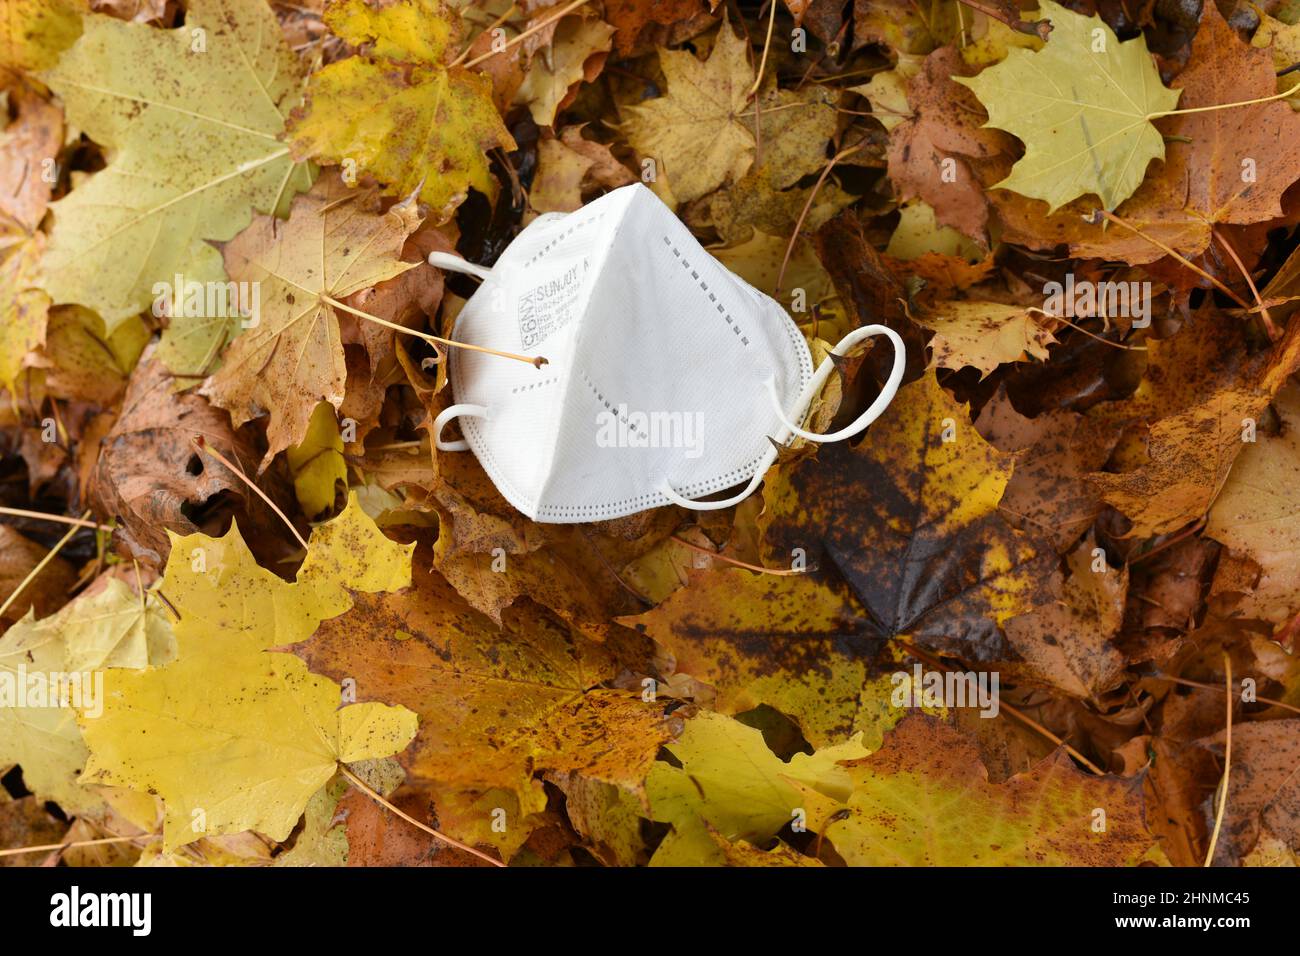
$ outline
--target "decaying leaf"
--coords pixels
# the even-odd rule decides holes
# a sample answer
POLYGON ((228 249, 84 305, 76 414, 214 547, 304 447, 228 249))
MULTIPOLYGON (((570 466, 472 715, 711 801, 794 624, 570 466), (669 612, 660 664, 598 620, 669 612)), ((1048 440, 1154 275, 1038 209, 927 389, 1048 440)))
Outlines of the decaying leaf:
POLYGON ((1131 779, 1085 776, 1060 752, 1001 784, 991 784, 971 741, 931 717, 911 716, 898 725, 878 752, 842 766, 851 782, 847 816, 829 823, 825 835, 849 865, 1102 866, 1134 865, 1154 842, 1143 820, 1140 790, 1131 779))
POLYGON ((263 469, 277 452, 304 440, 312 414, 321 400, 339 408, 344 398, 346 370, 339 323, 339 302, 351 294, 373 287, 413 267, 399 258, 402 246, 421 221, 412 203, 398 204, 382 214, 368 210, 359 196, 334 177, 323 177, 311 193, 296 200, 287 223, 263 216, 225 249, 227 267, 236 281, 258 284, 260 318, 236 338, 226 353, 224 365, 201 389, 217 405, 230 411, 236 427, 266 411, 270 416, 268 427, 269 448, 262 462, 263 469))
POLYGON ((433 786, 436 792, 503 790, 516 792, 525 804, 538 786, 532 779, 535 771, 575 772, 637 792, 660 745, 673 735, 660 707, 642 700, 640 693, 609 686, 620 673, 618 648, 599 644, 560 627, 530 607, 506 614, 504 631, 467 605, 423 557, 416 571, 416 590, 383 596, 358 596, 350 614, 322 625, 313 638, 295 649, 316 672, 354 680, 359 700, 382 699, 404 705, 422 716, 422 730, 407 760, 413 775, 433 786))
POLYGON ((904 388, 859 446, 833 445, 822 448, 816 461, 778 467, 765 486, 764 548, 772 563, 789 562, 796 549, 820 569, 843 576, 865 608, 871 625, 883 637, 906 635, 936 648, 961 649, 976 658, 999 654, 1004 642, 998 628, 1009 618, 1031 609, 1040 596, 1036 583, 1048 560, 1039 541, 1009 526, 997 510, 1013 468, 1013 459, 988 445, 971 424, 966 411, 949 397, 931 374, 904 388))
POLYGON ((1003 364, 1032 358, 1042 360, 1048 357, 1047 346, 1055 341, 1043 318, 1023 307, 992 302, 960 301, 941 301, 934 304, 930 314, 919 321, 937 333, 931 341, 932 363, 942 368, 957 369, 970 366, 987 375, 1003 364))

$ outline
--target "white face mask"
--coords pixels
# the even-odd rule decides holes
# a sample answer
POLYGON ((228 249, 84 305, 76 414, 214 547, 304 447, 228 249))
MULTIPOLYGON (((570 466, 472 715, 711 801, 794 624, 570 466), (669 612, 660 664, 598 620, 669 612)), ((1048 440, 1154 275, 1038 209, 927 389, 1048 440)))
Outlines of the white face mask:
POLYGON ((541 368, 472 350, 450 348, 450 381, 455 401, 432 424, 436 447, 443 452, 472 449, 502 495, 532 520, 551 523, 598 522, 669 504, 705 511, 735 505, 755 490, 778 451, 794 434, 816 441, 837 441, 859 433, 885 409, 901 382, 905 361, 902 339, 884 326, 866 326, 845 337, 833 350, 839 355, 869 335, 884 334, 892 341, 896 359, 882 393, 855 422, 835 434, 815 435, 797 426, 834 366, 828 357, 814 373, 805 339, 779 304, 729 272, 702 248, 680 221, 650 190, 638 184, 614 190, 572 214, 546 214, 528 224, 489 271, 448 254, 432 253, 430 264, 479 276, 485 282, 462 309, 455 328, 456 341, 548 360, 541 368), (458 417, 464 441, 443 441, 442 430, 458 417), (722 501, 692 500, 743 484, 744 490, 722 501))

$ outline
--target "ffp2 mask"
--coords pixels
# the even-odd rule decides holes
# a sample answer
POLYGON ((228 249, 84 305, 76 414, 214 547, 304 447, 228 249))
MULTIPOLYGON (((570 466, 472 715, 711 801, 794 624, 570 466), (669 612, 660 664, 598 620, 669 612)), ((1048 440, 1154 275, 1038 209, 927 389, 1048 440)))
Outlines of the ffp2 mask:
POLYGON ((778 303, 731 273, 704 250, 680 221, 651 191, 638 184, 614 190, 571 214, 547 214, 529 223, 489 271, 447 254, 431 253, 429 263, 475 275, 485 280, 458 316, 454 336, 459 342, 547 358, 541 369, 474 351, 451 349, 449 374, 455 403, 438 415, 432 426, 440 451, 472 450, 505 498, 531 519, 554 524, 605 520, 672 503, 701 511, 727 507, 752 494, 781 445, 797 435, 816 441, 839 440, 860 432, 883 411, 901 382, 905 357, 900 336, 882 325, 853 331, 833 349, 839 355, 870 335, 884 334, 893 342, 895 362, 881 394, 855 422, 831 436, 807 432, 797 425, 834 366, 828 357, 814 373, 804 336, 778 303), (742 492, 721 501, 693 500, 745 482, 742 492), (444 442, 441 431, 457 417, 465 440, 444 442))

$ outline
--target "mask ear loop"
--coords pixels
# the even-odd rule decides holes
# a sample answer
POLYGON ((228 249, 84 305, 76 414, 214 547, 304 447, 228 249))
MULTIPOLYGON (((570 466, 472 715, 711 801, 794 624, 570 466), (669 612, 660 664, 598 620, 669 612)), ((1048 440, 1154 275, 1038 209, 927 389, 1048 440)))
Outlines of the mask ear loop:
POLYGON ((432 430, 436 449, 443 451, 463 451, 468 450, 469 446, 467 441, 463 439, 455 441, 444 442, 442 438, 442 432, 446 425, 453 419, 460 416, 475 417, 486 419, 488 415, 487 407, 474 404, 454 404, 443 411, 434 419, 432 430))
MULTIPOLYGON (((432 429, 435 447, 441 451, 465 451, 469 449, 468 442, 463 439, 455 441, 444 442, 441 436, 444 428, 451 420, 462 415, 473 417, 488 418, 488 409, 484 406, 473 404, 455 404, 442 411, 434 420, 432 429)), ((428 253, 427 260, 428 264, 444 270, 467 274, 484 281, 491 277, 491 270, 470 262, 459 256, 437 251, 428 253)))
MULTIPOLYGON (((771 405, 782 423, 792 434, 811 441, 823 443, 840 441, 855 436, 864 430, 881 414, 894 398, 902 380, 906 364, 905 348, 901 337, 892 329, 882 325, 868 325, 855 330, 840 340, 832 350, 832 355, 841 356, 864 339, 877 335, 884 335, 890 340, 894 350, 894 361, 889 375, 877 398, 857 419, 837 432, 823 434, 807 431, 786 418, 776 391, 774 376, 767 383, 771 405)), ((828 356, 820 365, 801 399, 798 408, 802 411, 823 386, 834 367, 833 360, 828 356)))
MULTIPOLYGON (((776 393, 774 377, 768 379, 767 384, 770 400, 781 422, 790 433, 817 442, 833 442, 854 436, 870 425, 884 410, 893 399, 901 383, 906 364, 906 354, 902 338, 893 330, 883 325, 870 325, 855 330, 840 340, 832 350, 833 355, 841 356, 862 340, 875 335, 885 335, 894 347, 894 362, 884 387, 873 403, 853 423, 834 433, 820 434, 806 431, 787 419, 776 393)), ((776 457, 774 446, 759 464, 746 487, 736 495, 720 501, 698 501, 685 498, 678 494, 665 478, 658 489, 671 503, 690 510, 701 511, 719 510, 739 503, 751 495, 776 457)), ((834 367, 833 361, 829 356, 821 364, 800 397, 797 406, 801 413, 824 385, 834 367)))
POLYGON ((773 449, 761 460, 749 482, 743 490, 731 498, 717 501, 698 501, 684 498, 675 491, 666 478, 657 489, 673 504, 695 511, 711 511, 730 507, 743 501, 753 493, 776 457, 776 448, 773 449))
POLYGON ((428 253, 427 263, 441 269, 472 275, 481 280, 487 280, 491 275, 491 269, 472 263, 457 255, 438 251, 428 253))

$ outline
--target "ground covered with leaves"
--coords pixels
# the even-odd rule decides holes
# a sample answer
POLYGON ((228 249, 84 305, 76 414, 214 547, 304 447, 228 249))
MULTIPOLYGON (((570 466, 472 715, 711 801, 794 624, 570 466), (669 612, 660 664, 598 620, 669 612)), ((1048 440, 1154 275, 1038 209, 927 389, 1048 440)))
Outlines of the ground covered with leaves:
MULTIPOLYGON (((23 865, 1295 865, 1300 848, 1300 442, 1300 319, 1291 319, 1300 295, 1300 4, 1090 0, 1018 10, 1014 0, 330 0, 0 0, 0 602, 0 863, 23 865), (423 264, 434 250, 490 265, 526 223, 636 181, 650 186, 724 265, 787 307, 819 360, 846 331, 887 323, 909 344, 906 382, 885 414, 856 442, 784 449, 759 493, 735 508, 702 514, 667 507, 596 525, 534 524, 507 505, 472 456, 435 452, 428 425, 452 400, 442 359, 473 281, 423 264), (997 679, 988 700, 953 697, 997 679), (101 693, 71 694, 79 674, 101 693)), ((888 374, 888 347, 847 356, 811 413, 819 431, 857 417, 888 374)))

